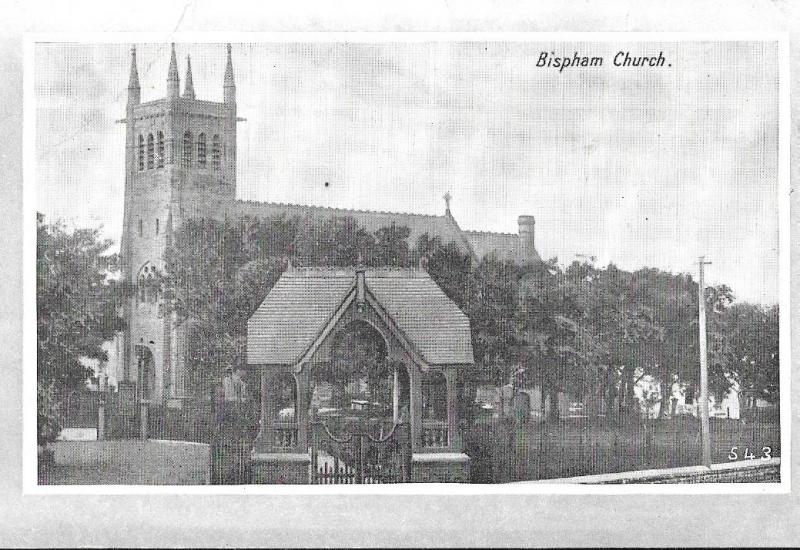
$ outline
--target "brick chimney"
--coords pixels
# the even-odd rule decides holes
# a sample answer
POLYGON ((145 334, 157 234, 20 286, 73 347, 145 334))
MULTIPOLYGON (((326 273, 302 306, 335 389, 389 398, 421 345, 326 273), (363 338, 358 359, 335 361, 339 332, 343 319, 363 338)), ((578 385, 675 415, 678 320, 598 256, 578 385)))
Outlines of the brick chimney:
POLYGON ((535 217, 528 215, 523 215, 518 217, 518 234, 519 238, 518 251, 518 261, 525 264, 540 260, 535 247, 535 217))

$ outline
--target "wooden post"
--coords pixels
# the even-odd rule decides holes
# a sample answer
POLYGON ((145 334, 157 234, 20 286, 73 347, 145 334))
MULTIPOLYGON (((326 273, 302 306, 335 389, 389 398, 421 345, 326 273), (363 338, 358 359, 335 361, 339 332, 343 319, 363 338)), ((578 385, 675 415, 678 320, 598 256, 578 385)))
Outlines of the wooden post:
POLYGON ((105 439, 105 395, 102 396, 99 402, 98 411, 98 424, 97 439, 101 440, 105 439))
POLYGON ((704 256, 700 256, 699 261, 699 337, 700 359, 700 391, 698 413, 700 417, 702 444, 702 464, 709 468, 711 467, 710 432, 709 422, 708 393, 708 377, 706 331, 706 317, 704 293, 705 286, 704 281, 704 267, 712 262, 705 262, 704 256))
POLYGON ((148 440, 148 402, 142 399, 140 413, 140 436, 142 440, 148 440))
POLYGON ((272 444, 272 428, 270 425, 270 414, 269 407, 270 403, 269 394, 269 378, 266 367, 262 367, 260 374, 261 397, 260 426, 258 435, 254 444, 255 449, 259 452, 264 452, 269 451, 272 444))
POLYGON ((308 452, 308 427, 309 389, 309 367, 307 366, 300 372, 295 375, 297 385, 296 400, 296 420, 298 432, 298 440, 296 445, 301 452, 308 452))
POLYGON ((393 376, 393 423, 397 424, 399 420, 399 400, 400 396, 399 381, 399 375, 398 368, 399 367, 395 366, 393 376))
POLYGON ((410 399, 410 424, 411 446, 412 452, 421 446, 422 422, 422 396, 421 379, 422 373, 415 366, 409 369, 410 399))
POLYGON ((455 368, 447 368, 444 373, 446 381, 447 405, 447 445, 450 447, 456 447, 460 450, 461 445, 460 436, 458 429, 457 390, 456 378, 457 374, 455 368))

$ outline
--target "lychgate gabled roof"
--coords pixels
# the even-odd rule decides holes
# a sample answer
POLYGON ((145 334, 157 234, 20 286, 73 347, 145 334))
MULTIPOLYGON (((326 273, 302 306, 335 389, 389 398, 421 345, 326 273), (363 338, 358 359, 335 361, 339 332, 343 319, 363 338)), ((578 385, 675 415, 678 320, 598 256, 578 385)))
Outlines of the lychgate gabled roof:
MULTIPOLYGON (((249 365, 268 364, 294 365, 298 363, 356 292, 356 270, 352 268, 296 268, 285 271, 267 297, 248 321, 247 348, 247 361, 249 365)), ((468 318, 444 293, 423 269, 365 269, 365 290, 385 312, 417 354, 429 365, 473 364, 470 327, 468 318)))

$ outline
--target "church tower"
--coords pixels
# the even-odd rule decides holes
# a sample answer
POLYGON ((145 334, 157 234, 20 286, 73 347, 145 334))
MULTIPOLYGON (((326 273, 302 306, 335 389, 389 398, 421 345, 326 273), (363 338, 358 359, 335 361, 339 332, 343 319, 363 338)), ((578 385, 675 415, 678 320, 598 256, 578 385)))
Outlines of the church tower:
POLYGON ((121 244, 122 274, 130 292, 125 304, 127 327, 124 337, 124 358, 120 379, 135 390, 139 400, 162 403, 184 396, 182 355, 177 352, 183 340, 174 318, 163 311, 160 278, 164 273, 164 254, 172 234, 183 219, 196 216, 198 212, 225 211, 227 205, 235 200, 236 172, 236 101, 231 49, 228 44, 222 103, 197 99, 192 74, 191 62, 187 55, 183 95, 180 94, 180 81, 176 52, 173 43, 167 77, 165 97, 142 103, 135 48, 132 49, 126 113, 126 159, 124 220, 121 244))

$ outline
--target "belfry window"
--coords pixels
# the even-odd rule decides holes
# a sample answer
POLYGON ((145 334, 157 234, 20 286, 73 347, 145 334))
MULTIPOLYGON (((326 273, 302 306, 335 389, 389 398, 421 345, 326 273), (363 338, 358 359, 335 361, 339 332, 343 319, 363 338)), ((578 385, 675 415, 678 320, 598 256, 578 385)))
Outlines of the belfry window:
POLYGON ((149 134, 147 140, 147 169, 149 170, 154 168, 154 139, 153 134, 149 134))
POLYGON ((192 166, 193 158, 193 143, 192 136, 191 132, 184 132, 183 141, 183 150, 182 165, 184 168, 188 168, 192 166))
POLYGON ((197 140, 197 155, 198 165, 204 168, 206 165, 206 136, 204 133, 200 133, 197 140))
POLYGON ((160 223, 158 218, 156 218, 155 221, 155 234, 158 235, 160 230, 160 223))
POLYGON ((160 292, 160 281, 155 266, 146 264, 140 271, 137 280, 137 295, 139 303, 157 303, 160 292))
POLYGON ((165 148, 164 135, 162 131, 159 131, 157 135, 157 168, 163 168, 164 166, 165 148))
POLYGON ((142 135, 139 135, 138 140, 138 159, 139 171, 143 171, 145 167, 144 153, 145 151, 144 139, 142 135))
POLYGON ((221 165, 221 146, 220 137, 218 134, 214 134, 212 141, 212 164, 215 169, 219 169, 221 165))

